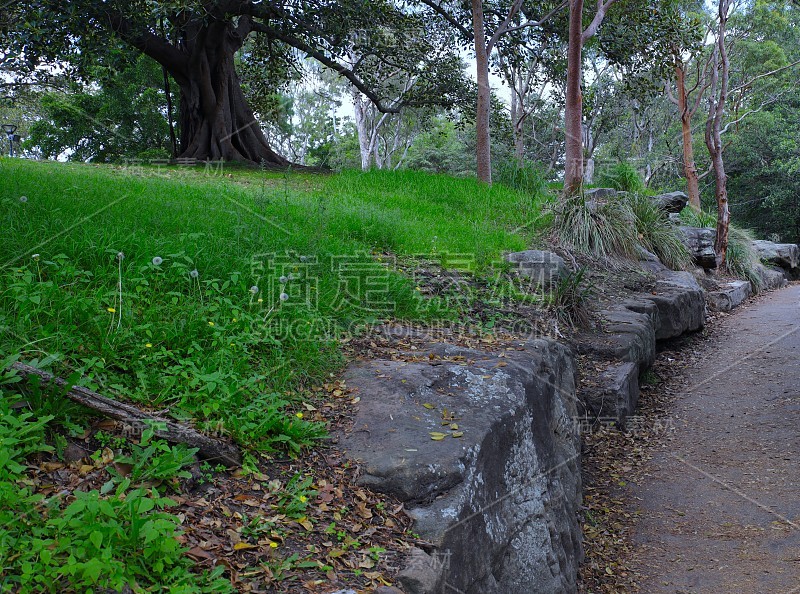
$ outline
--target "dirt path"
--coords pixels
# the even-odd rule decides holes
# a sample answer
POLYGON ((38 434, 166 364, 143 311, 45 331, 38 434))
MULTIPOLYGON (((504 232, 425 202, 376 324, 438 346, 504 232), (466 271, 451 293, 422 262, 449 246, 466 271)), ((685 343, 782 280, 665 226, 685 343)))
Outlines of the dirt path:
POLYGON ((634 569, 647 577, 640 586, 643 593, 759 594, 763 593, 800 594, 800 284, 772 294, 717 324, 716 337, 702 359, 688 370, 689 385, 676 399, 671 421, 675 428, 664 449, 656 454, 643 481, 632 488, 641 516, 635 531, 636 562, 634 569))

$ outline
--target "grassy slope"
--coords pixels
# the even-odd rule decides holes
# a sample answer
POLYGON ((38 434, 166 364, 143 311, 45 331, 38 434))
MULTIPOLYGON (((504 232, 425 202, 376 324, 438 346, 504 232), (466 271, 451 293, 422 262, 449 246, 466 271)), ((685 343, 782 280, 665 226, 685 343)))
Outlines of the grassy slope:
POLYGON ((342 363, 334 339, 342 328, 385 318, 410 319, 453 315, 422 302, 411 281, 390 270, 376 269, 372 254, 469 254, 481 268, 499 257, 503 250, 523 249, 530 241, 540 205, 530 198, 499 186, 489 189, 471 181, 411 172, 349 172, 328 176, 232 170, 215 177, 187 168, 149 170, 0 160, 0 213, 5 231, 0 253, 0 351, 30 360, 56 355, 62 368, 78 370, 92 387, 197 420, 204 426, 229 432, 241 443, 256 448, 307 444, 321 429, 291 417, 290 395, 319 382, 342 363), (283 287, 278 277, 298 275, 283 287), (151 264, 155 256, 163 258, 161 266, 151 264), (121 304, 117 285, 122 278, 121 304), (278 254, 278 267, 269 255, 278 254))

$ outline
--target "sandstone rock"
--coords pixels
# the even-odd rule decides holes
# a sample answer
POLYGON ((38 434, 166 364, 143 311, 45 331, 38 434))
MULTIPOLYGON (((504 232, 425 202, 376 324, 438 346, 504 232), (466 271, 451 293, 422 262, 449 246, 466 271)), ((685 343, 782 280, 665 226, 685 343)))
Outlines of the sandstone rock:
POLYGON ((427 554, 419 548, 413 548, 411 552, 405 561, 405 568, 398 574, 397 579, 406 594, 431 594, 436 592, 441 575, 446 568, 440 560, 427 554))
POLYGON ((749 297, 752 295, 752 288, 750 282, 741 280, 723 284, 718 291, 708 292, 708 298, 709 306, 717 311, 728 312, 737 307, 749 297))
POLYGON ((703 291, 692 274, 688 272, 665 271, 659 275, 654 293, 640 296, 653 302, 659 310, 659 324, 655 332, 656 340, 668 339, 702 328, 705 321, 705 297, 703 291))
POLYGON ((531 278, 537 286, 548 288, 557 284, 569 271, 563 258, 550 251, 532 250, 509 253, 504 256, 506 261, 517 265, 520 275, 531 278))
POLYGON ((592 417, 600 419, 613 419, 624 429, 627 418, 634 413, 638 402, 639 392, 639 364, 631 362, 611 364, 595 378, 591 380, 594 385, 585 390, 585 404, 588 412, 592 417))
POLYGON ((578 349, 583 353, 590 353, 604 360, 613 361, 633 362, 645 368, 650 366, 655 360, 655 328, 651 314, 636 311, 623 306, 599 312, 604 321, 601 334, 588 335, 588 340, 578 342, 578 349))
POLYGON ((784 270, 766 266, 760 264, 755 268, 761 282, 760 290, 773 290, 781 288, 788 284, 784 270))
POLYGON ((757 240, 752 243, 758 254, 760 259, 788 270, 797 268, 800 264, 800 247, 795 244, 776 243, 764 240, 757 240))
POLYGON ((604 201, 617 196, 620 192, 611 188, 592 188, 584 191, 584 196, 587 201, 604 201))
POLYGON ((688 197, 684 192, 678 191, 653 196, 652 199, 664 213, 680 213, 686 206, 688 202, 688 197))
POLYGON ((658 273, 669 269, 661 262, 658 256, 637 245, 636 249, 640 267, 647 272, 658 273))
POLYGON ((714 244, 716 236, 716 231, 712 228, 705 228, 687 227, 683 226, 679 228, 683 233, 685 238, 685 242, 690 251, 695 263, 705 269, 713 269, 717 267, 716 260, 716 254, 714 250, 714 244))
MULTIPOLYGON (((551 340, 534 340, 500 356, 446 345, 434 347, 431 359, 420 362, 370 361, 353 364, 343 378, 361 397, 353 428, 339 439, 349 458, 358 462, 362 470, 359 483, 400 498, 414 522, 413 530, 437 547, 425 558, 418 554, 407 563, 407 569, 424 564, 438 572, 433 592, 500 593, 528 593, 532 590, 556 594, 576 592, 576 573, 582 554, 576 513, 580 505, 580 440, 576 428, 575 366, 570 350, 551 340), (459 436, 441 420, 450 414, 463 435, 459 436)), ((415 574, 420 588, 429 584, 415 574)), ((400 584, 408 592, 410 578, 400 584)))

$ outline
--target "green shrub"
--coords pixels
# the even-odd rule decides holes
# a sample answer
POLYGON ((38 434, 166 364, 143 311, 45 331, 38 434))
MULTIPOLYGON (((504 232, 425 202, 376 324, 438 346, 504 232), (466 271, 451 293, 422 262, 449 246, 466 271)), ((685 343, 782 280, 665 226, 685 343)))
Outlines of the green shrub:
POLYGON ((585 286, 584 282, 587 269, 581 268, 562 277, 546 298, 549 309, 553 312, 558 320, 570 326, 586 327, 589 323, 587 301, 591 294, 591 287, 585 286))
POLYGON ((728 247, 726 253, 726 268, 730 273, 739 278, 750 282, 754 292, 758 292, 762 287, 761 276, 757 273, 760 262, 758 254, 752 246, 753 236, 749 230, 739 228, 731 225, 729 229, 728 247))
POLYGON ((599 257, 635 257, 637 244, 636 227, 636 217, 628 201, 620 197, 615 197, 602 201, 587 200, 582 193, 563 198, 555 207, 553 222, 553 231, 562 245, 577 252, 599 257))
POLYGON ((544 193, 547 185, 547 177, 544 171, 537 163, 525 162, 522 166, 515 160, 507 160, 502 162, 497 166, 494 178, 494 181, 531 196, 538 196, 544 193))
MULTIPOLYGON (((32 491, 24 475, 26 459, 33 455, 52 451, 44 442, 46 424, 53 419, 47 416, 36 418, 33 412, 17 410, 17 396, 4 390, 0 394, 0 565, 3 577, 2 590, 28 594, 115 591, 161 591, 195 593, 219 593, 232 591, 229 582, 221 578, 222 566, 210 573, 196 574, 191 571, 193 566, 176 537, 180 523, 179 518, 163 511, 174 503, 153 491, 138 489, 129 491, 130 481, 125 479, 111 496, 105 497, 99 491, 75 492, 74 500, 65 506, 58 495, 48 500, 32 491)), ((14 375, 7 372, 0 379, 0 385, 12 384, 14 375)))
MULTIPOLYGON (((115 461, 119 464, 129 465, 130 469, 127 476, 133 484, 168 481, 177 478, 189 478, 191 474, 183 469, 194 462, 194 456, 198 448, 189 448, 181 444, 170 446, 166 441, 154 439, 154 431, 152 427, 148 427, 143 432, 138 444, 131 444, 131 455, 116 456, 115 461)), ((109 472, 118 480, 122 480, 122 476, 118 470, 108 467, 109 472)))
POLYGON ((607 187, 626 192, 643 192, 645 189, 645 184, 635 167, 626 161, 621 161, 613 166, 602 171, 598 177, 598 187, 607 187))
POLYGON ((651 199, 639 193, 634 193, 627 196, 636 220, 636 231, 642 247, 658 256, 665 265, 674 270, 680 270, 688 268, 692 260, 690 253, 677 226, 671 222, 651 199))

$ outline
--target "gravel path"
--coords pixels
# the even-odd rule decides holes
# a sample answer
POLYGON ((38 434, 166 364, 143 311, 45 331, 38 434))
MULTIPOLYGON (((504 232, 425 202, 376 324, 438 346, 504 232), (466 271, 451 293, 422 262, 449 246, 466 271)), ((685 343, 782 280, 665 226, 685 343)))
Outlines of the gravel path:
POLYGON ((646 576, 640 591, 650 594, 759 594, 763 593, 800 594, 800 285, 796 284, 767 296, 716 324, 715 339, 702 358, 688 370, 689 386, 677 397, 672 420, 675 429, 666 448, 655 454, 646 477, 632 489, 641 515, 633 540, 637 551, 634 571, 646 576))

